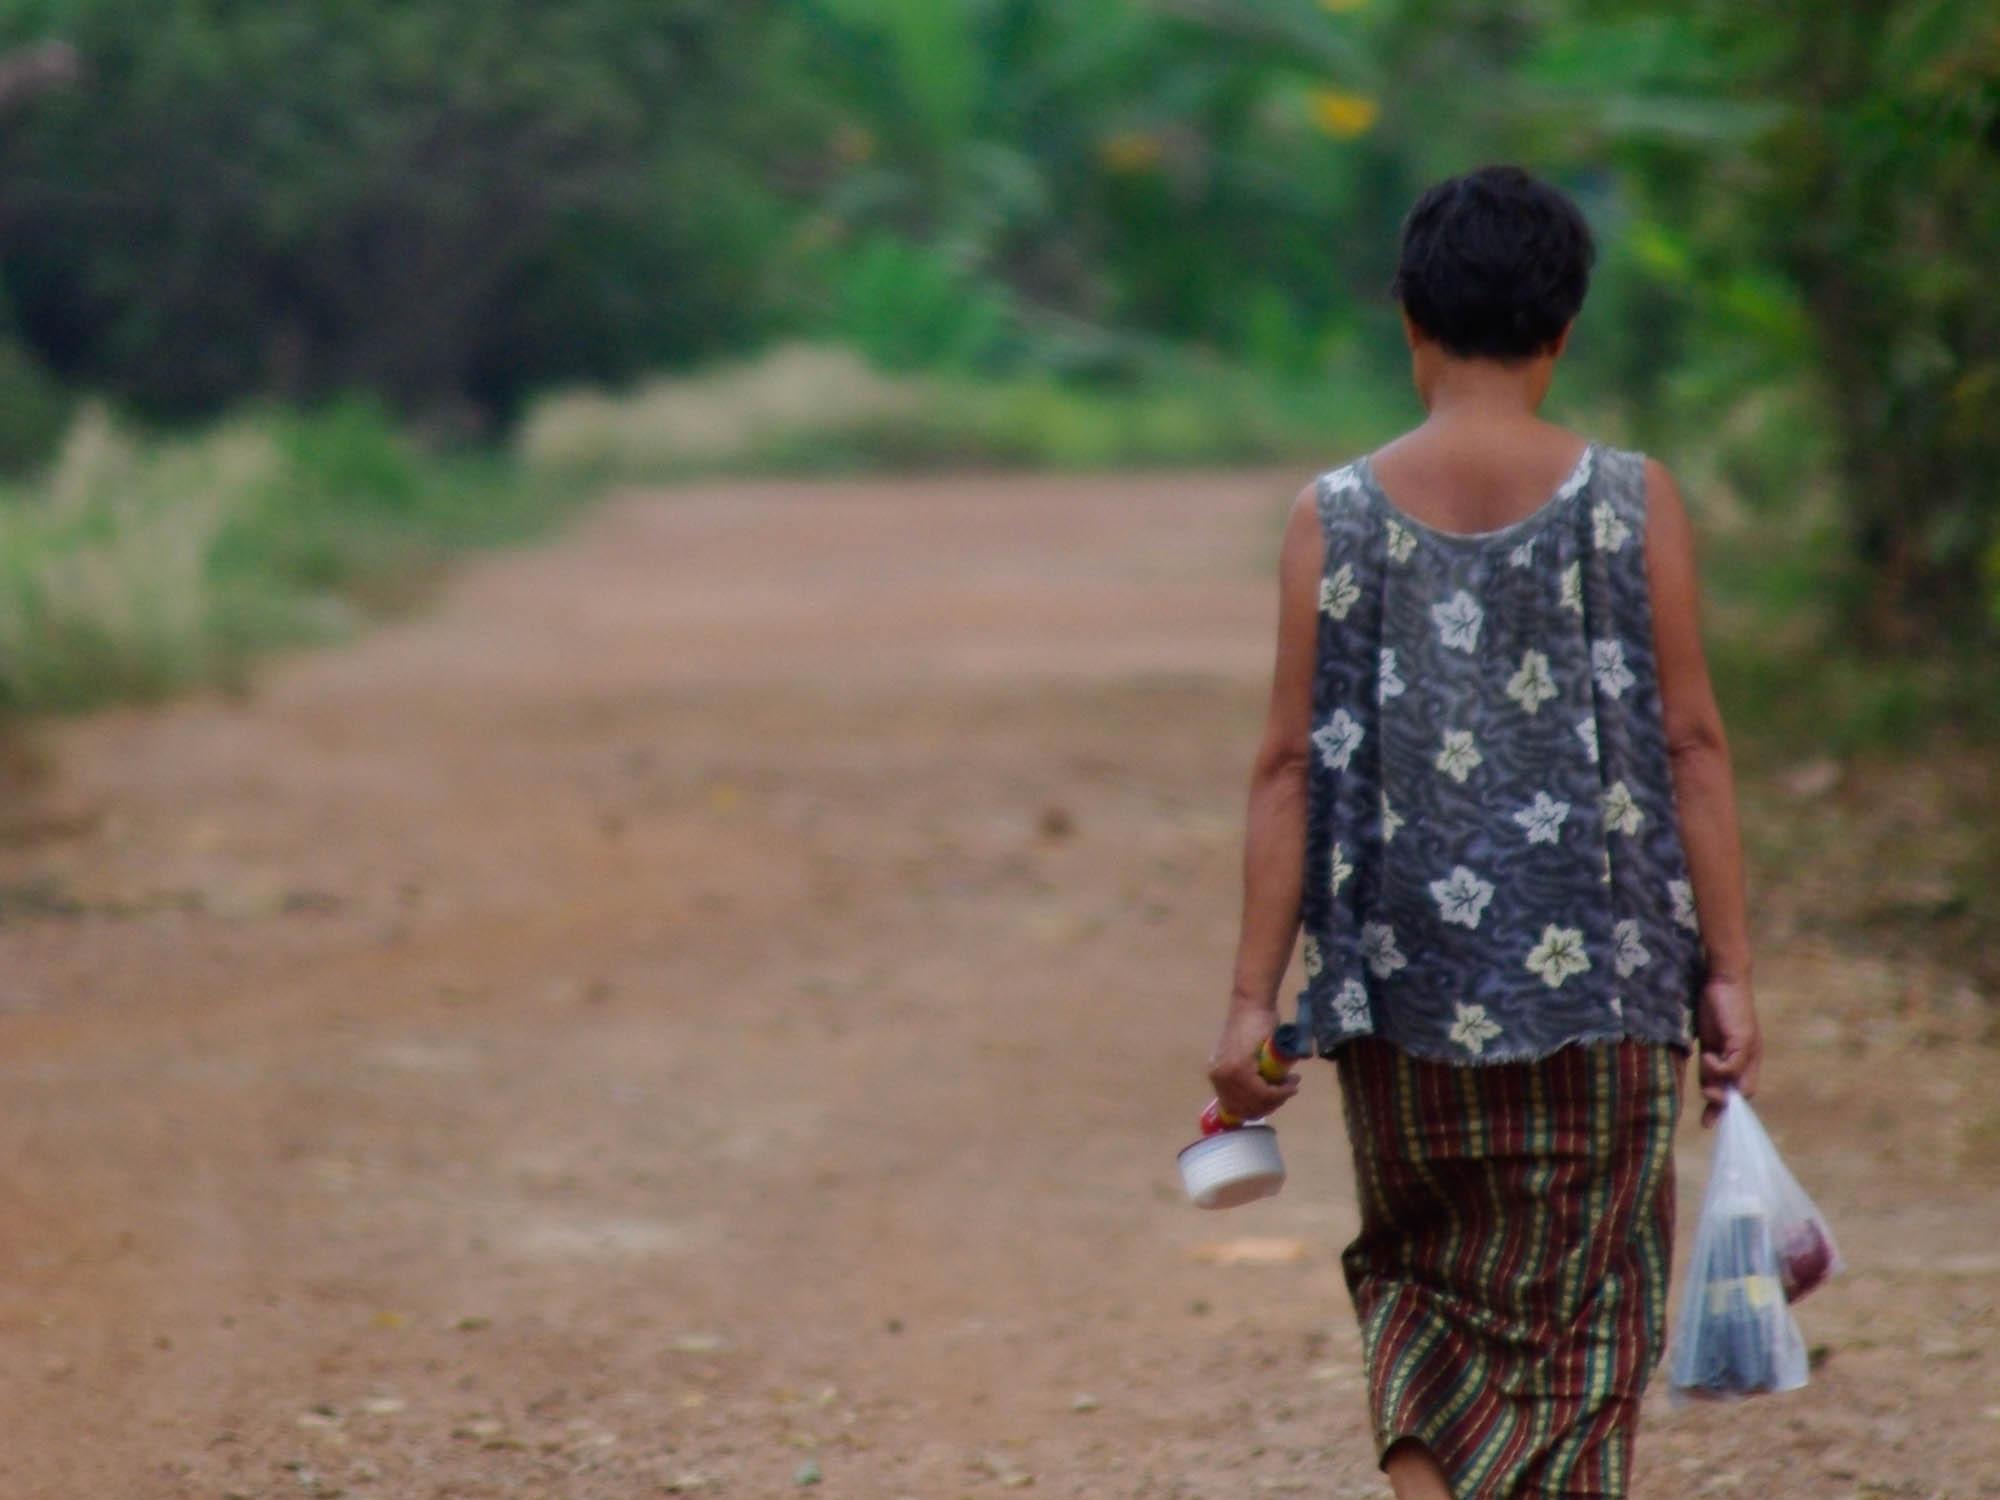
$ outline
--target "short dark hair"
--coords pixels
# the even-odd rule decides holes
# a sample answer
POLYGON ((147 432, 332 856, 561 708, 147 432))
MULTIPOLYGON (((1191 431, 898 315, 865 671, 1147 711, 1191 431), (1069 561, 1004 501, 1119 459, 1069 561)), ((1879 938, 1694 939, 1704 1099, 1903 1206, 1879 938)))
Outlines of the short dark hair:
POLYGON ((1419 330, 1456 356, 1518 362, 1545 351, 1576 315, 1583 302, 1596 252, 1593 236, 1578 207, 1566 194, 1513 165, 1489 165, 1434 185, 1423 193, 1404 219, 1392 292, 1419 330))

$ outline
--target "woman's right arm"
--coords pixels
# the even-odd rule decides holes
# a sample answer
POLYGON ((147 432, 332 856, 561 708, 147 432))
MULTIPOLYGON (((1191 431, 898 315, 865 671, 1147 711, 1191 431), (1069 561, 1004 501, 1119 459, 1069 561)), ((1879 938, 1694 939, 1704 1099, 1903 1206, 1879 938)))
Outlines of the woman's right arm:
POLYGON ((1646 460, 1647 518, 1646 553, 1660 691, 1680 824, 1709 968, 1698 1015, 1701 1089, 1707 1102, 1703 1124, 1712 1124, 1732 1083, 1748 1098, 1755 1093, 1763 1044, 1754 1004, 1744 876, 1731 760, 1702 645, 1693 529, 1677 485, 1663 464, 1646 460))
POLYGON ((1229 1003, 1211 1059, 1210 1078, 1225 1109, 1242 1118, 1257 1118, 1272 1112, 1297 1090, 1296 1074, 1275 1086, 1257 1075, 1256 1053, 1278 1023, 1278 991, 1295 945, 1300 923, 1313 681, 1318 636, 1319 594, 1325 551, 1314 485, 1309 485, 1295 500, 1281 548, 1275 666, 1265 726, 1252 771, 1246 815, 1242 920, 1229 1003))

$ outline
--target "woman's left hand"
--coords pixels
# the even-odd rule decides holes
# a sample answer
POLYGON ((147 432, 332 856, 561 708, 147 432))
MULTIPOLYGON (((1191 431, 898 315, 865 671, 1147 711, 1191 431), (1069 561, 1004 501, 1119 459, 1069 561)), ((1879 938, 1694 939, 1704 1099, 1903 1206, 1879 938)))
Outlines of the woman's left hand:
POLYGON ((1276 1007, 1263 1008, 1231 1008, 1211 1057, 1208 1076, 1223 1110, 1240 1121, 1264 1118, 1277 1110, 1295 1094, 1300 1084, 1297 1074, 1289 1071, 1278 1083, 1267 1082, 1258 1072, 1258 1052, 1279 1024, 1276 1007))

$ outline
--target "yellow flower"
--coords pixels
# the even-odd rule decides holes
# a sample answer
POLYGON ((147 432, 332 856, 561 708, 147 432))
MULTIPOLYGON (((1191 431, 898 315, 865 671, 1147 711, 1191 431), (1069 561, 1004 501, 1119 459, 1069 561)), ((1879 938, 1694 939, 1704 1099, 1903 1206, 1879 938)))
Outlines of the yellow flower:
POLYGON ((1099 155, 1105 167, 1113 172, 1134 173, 1149 169, 1158 163, 1162 154, 1161 144, 1157 137, 1141 131, 1127 131, 1108 136, 1099 143, 1099 155))
POLYGON ((1322 131, 1339 139, 1352 139, 1367 133, 1377 121, 1380 111, 1379 103, 1371 97, 1332 89, 1321 89, 1311 92, 1310 107, 1314 122, 1322 131))

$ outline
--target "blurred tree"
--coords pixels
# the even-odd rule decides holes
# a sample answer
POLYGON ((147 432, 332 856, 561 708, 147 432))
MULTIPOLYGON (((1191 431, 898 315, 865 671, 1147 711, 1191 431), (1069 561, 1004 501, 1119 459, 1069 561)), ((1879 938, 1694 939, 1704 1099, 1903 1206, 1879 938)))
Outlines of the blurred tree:
POLYGON ((470 397, 503 407, 527 380, 553 373, 619 373, 742 341, 755 319, 743 278, 720 269, 749 263, 761 182, 728 166, 754 156, 756 40, 776 7, 768 0, 574 0, 556 8, 521 0, 359 0, 339 6, 215 4, 191 0, 16 0, 0 8, 0 43, 60 35, 91 71, 90 90, 52 98, 0 142, 0 264, 24 334, 56 368, 165 412, 202 411, 254 390, 301 397, 371 386, 413 413, 446 414, 470 397))
MULTIPOLYGON (((1969 623, 1981 601, 1981 559, 2000 555, 2000 422, 2000 305, 1992 281, 2000 256, 2000 29, 1986 0, 1867 0, 1831 9, 1798 1, 1763 8, 1703 0, 1667 13, 1653 4, 1575 5, 1528 73, 1591 132, 1583 145, 1620 164, 1636 219, 1627 232, 1648 300, 1668 315, 1635 328, 1628 349, 1651 354, 1640 331, 1667 330, 1664 366, 1721 431, 1745 408, 1778 413, 1790 432, 1755 429, 1783 461, 1799 453, 1798 397, 1810 402, 1811 445, 1829 452, 1849 547, 1868 596, 1847 618, 1879 642, 1908 641, 1969 623)), ((1770 492, 1798 483, 1796 464, 1768 462, 1754 487, 1770 492)), ((1636 370, 1620 385, 1642 390, 1636 370)))
POLYGON ((885 235, 926 249, 955 267, 971 300, 1002 293, 1018 337, 991 345, 996 354, 1027 345, 1043 362, 1121 367, 1173 342, 1198 342, 1298 371, 1345 337, 1362 287, 1378 294, 1379 255, 1366 235, 1344 229, 1357 189, 1385 156, 1371 139, 1381 106, 1363 87, 1370 68, 1365 18, 1336 15, 1305 0, 1267 7, 1185 0, 1076 6, 1045 0, 818 0, 809 9, 828 113, 821 229, 810 248, 828 285, 852 283, 845 259, 879 260, 885 235))
POLYGON ((1750 258, 1768 258, 1795 281, 1806 303, 1833 413, 1852 540, 1873 584, 1866 620, 1878 637, 1904 640, 1928 624, 1962 623, 1977 594, 1981 555, 2000 541, 2000 301, 1993 282, 2000 263, 2000 24, 1985 0, 1867 0, 1830 10, 1793 3, 1750 27, 1741 12, 1714 5, 1714 25, 1748 85, 1796 102, 1782 125, 1766 139, 1730 237, 1750 258))

